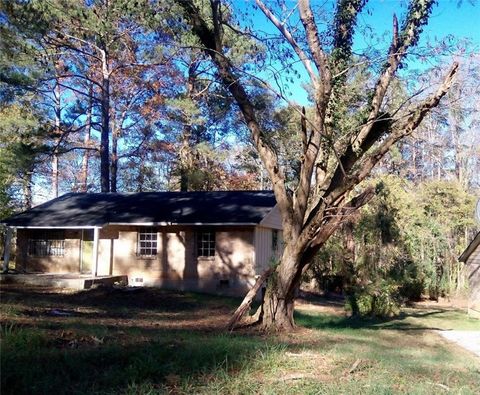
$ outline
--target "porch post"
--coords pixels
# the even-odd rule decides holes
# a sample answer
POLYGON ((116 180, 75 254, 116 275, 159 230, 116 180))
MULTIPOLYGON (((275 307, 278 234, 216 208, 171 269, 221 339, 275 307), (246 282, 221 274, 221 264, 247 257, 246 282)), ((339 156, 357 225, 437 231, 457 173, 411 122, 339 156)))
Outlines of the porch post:
POLYGON ((13 232, 13 228, 11 227, 7 227, 7 231, 5 240, 4 251, 4 259, 2 271, 5 273, 8 272, 9 262, 10 259, 11 243, 13 232))
POLYGON ((93 250, 93 256, 94 272, 94 276, 97 277, 98 271, 98 260, 99 240, 99 228, 95 227, 94 230, 93 250))

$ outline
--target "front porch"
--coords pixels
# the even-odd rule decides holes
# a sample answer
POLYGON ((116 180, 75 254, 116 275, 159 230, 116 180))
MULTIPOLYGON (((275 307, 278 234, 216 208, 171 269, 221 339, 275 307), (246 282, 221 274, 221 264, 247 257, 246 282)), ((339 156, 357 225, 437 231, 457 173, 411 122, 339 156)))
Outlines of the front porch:
POLYGON ((128 277, 124 275, 93 276, 89 274, 57 273, 4 273, 0 275, 0 284, 22 284, 38 286, 42 286, 56 288, 66 288, 78 290, 88 289, 95 285, 102 285, 111 286, 116 283, 120 283, 128 284, 128 277))

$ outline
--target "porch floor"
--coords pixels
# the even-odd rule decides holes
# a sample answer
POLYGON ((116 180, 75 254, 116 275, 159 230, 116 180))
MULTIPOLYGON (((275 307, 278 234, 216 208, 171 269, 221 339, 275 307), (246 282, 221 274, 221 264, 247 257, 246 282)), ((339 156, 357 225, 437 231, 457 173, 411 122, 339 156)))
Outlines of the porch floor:
POLYGON ((112 285, 117 282, 123 282, 128 283, 128 276, 123 275, 98 276, 96 277, 90 274, 60 273, 9 273, 5 274, 0 274, 0 284, 15 283, 58 288, 83 289, 87 289, 97 284, 112 285))

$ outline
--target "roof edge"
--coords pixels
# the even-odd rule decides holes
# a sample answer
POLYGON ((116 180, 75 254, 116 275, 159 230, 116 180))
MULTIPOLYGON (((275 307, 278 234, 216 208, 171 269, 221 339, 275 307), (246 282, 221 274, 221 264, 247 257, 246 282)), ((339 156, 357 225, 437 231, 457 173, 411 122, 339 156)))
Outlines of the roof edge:
POLYGON ((480 232, 477 233, 477 234, 471 242, 467 247, 464 252, 460 255, 459 260, 461 262, 462 262, 466 263, 471 254, 473 253, 478 245, 480 245, 480 232))
POLYGON ((137 222, 110 222, 104 225, 107 226, 159 226, 258 226, 260 223, 252 222, 194 222, 190 223, 174 222, 145 222, 141 223, 137 222))
POLYGON ((95 225, 75 226, 26 226, 18 225, 20 226, 12 225, 7 225, 7 227, 18 229, 93 229, 97 228, 100 229, 104 226, 99 225, 95 225))
POLYGON ((13 225, 9 225, 9 221, 10 222, 16 218, 16 217, 33 209, 42 208, 42 207, 52 203, 52 202, 64 199, 69 197, 70 196, 75 194, 75 192, 69 192, 46 201, 40 204, 21 211, 11 215, 1 220, 0 221, 0 225, 4 225, 8 227, 13 225))

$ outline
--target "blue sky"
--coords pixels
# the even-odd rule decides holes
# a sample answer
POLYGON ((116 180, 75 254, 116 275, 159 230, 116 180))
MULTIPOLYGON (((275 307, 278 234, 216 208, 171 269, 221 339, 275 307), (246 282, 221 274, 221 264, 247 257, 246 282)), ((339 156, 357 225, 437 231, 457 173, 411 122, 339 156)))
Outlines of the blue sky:
MULTIPOLYGON (((468 40, 466 47, 466 53, 480 53, 480 2, 476 0, 438 0, 437 4, 433 9, 428 25, 424 29, 417 47, 424 47, 430 44, 434 44, 450 37, 456 40, 463 41, 468 40)), ((370 0, 359 17, 354 49, 359 52, 366 47, 373 45, 385 54, 389 46, 392 34, 392 15, 396 14, 400 23, 407 10, 408 0, 370 0), (373 37, 367 37, 370 32, 373 37)), ((274 33, 275 29, 258 9, 252 17, 254 28, 274 33)), ((291 87, 291 93, 289 99, 306 105, 306 94, 301 87, 291 87)), ((409 66, 421 70, 434 65, 437 60, 433 58, 426 58, 423 63, 411 58, 409 66)), ((311 0, 312 7, 320 6, 332 9, 335 2, 328 0, 311 0)), ((247 4, 253 4, 254 0, 243 1, 239 0, 234 0, 234 4, 242 11, 248 9, 247 4)), ((307 81, 306 74, 298 64, 295 68, 307 81)), ((295 6, 296 0, 287 0, 287 6, 295 6)), ((243 23, 249 24, 244 19, 243 23)), ((263 1, 268 4, 268 0, 263 1)))
MULTIPOLYGON (((427 39, 438 39, 451 35, 457 38, 470 38, 475 45, 478 52, 480 45, 480 4, 472 5, 470 1, 448 0, 439 0, 434 7, 427 26, 425 27, 419 46, 425 45, 427 39)), ((385 31, 391 32, 392 28, 392 16, 395 12, 399 18, 404 15, 407 7, 407 2, 400 0, 373 0, 368 2, 367 6, 372 12, 371 16, 363 14, 360 21, 375 27, 377 33, 381 33, 385 31)))

